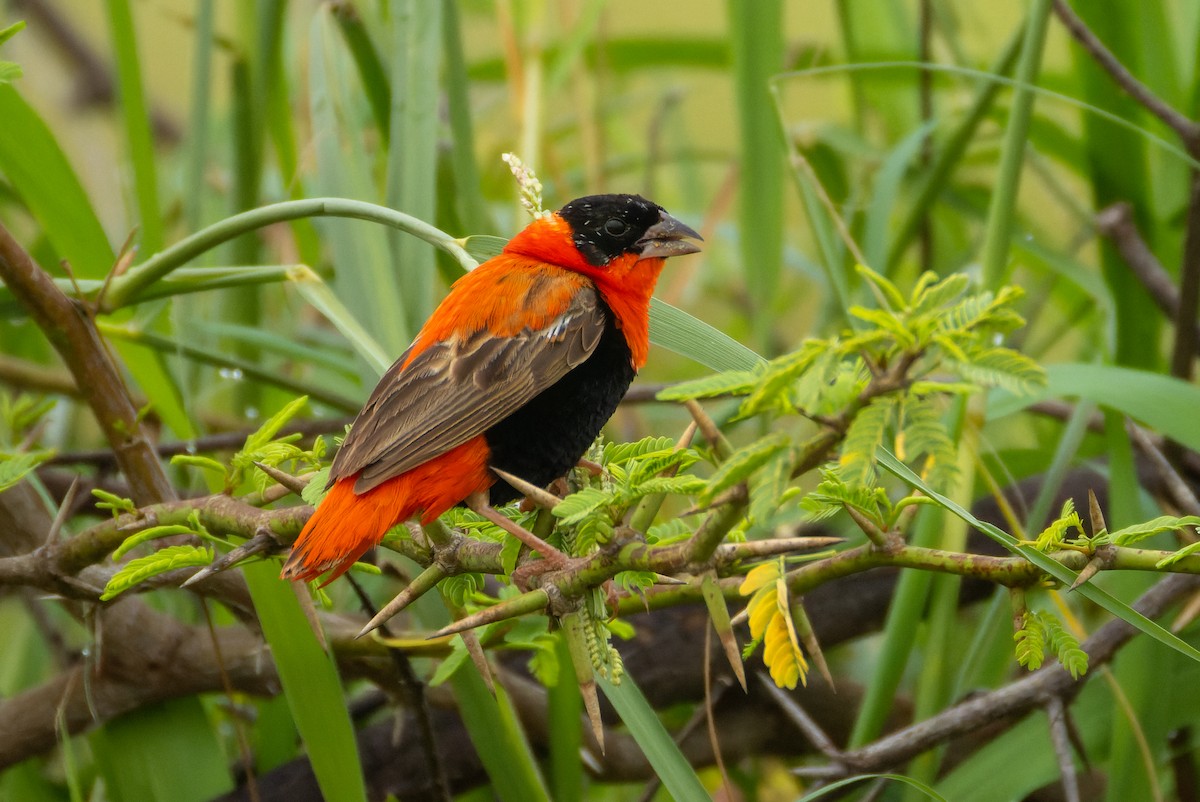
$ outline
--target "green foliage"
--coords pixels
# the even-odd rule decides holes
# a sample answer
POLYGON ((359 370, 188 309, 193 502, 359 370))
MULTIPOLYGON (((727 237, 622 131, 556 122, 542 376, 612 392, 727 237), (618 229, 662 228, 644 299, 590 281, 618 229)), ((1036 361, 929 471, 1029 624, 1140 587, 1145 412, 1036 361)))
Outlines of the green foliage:
POLYGON ((1106 533, 1097 533, 1093 540, 1096 544, 1109 543, 1120 546, 1131 546, 1155 535, 1165 532, 1191 528, 1194 534, 1200 534, 1200 517, 1192 515, 1185 516, 1161 516, 1148 521, 1136 524, 1106 533))
POLYGON ((957 475, 957 447, 946 427, 938 399, 910 388, 911 395, 907 396, 899 408, 898 434, 895 439, 896 454, 903 460, 910 461, 917 455, 925 455, 925 467, 923 474, 933 487, 949 487, 957 475))
POLYGON ((0 392, 0 419, 3 423, 4 428, 0 435, 0 445, 17 446, 24 436, 25 432, 39 423, 56 405, 56 400, 49 397, 40 397, 25 393, 13 395, 6 392, 0 392))
POLYGON ((1084 533, 1082 521, 1078 513, 1074 508, 1074 500, 1069 498, 1064 501, 1059 517, 1048 525, 1035 540, 1034 547, 1040 551, 1047 552, 1059 549, 1066 540, 1067 535, 1072 529, 1082 537, 1084 533))
POLYGON ((648 437, 632 443, 606 443, 596 454, 605 470, 601 476, 586 478, 587 484, 563 499, 552 511, 560 527, 568 528, 572 554, 587 554, 610 539, 615 528, 637 503, 648 496, 694 496, 706 490, 707 484, 703 479, 690 474, 676 472, 688 469, 700 460, 700 452, 690 448, 677 448, 669 437, 648 437))
MULTIPOLYGON (((317 506, 324 497, 326 493, 332 466, 324 466, 315 471, 308 483, 304 488, 301 494, 303 501, 312 506, 317 506)), ((325 446, 323 442, 320 447, 314 446, 314 455, 320 448, 320 453, 325 453, 325 446)))
POLYGON ((28 452, 17 454, 8 454, 0 453, 0 492, 14 486, 20 482, 40 464, 51 456, 53 452, 28 452))
POLYGON ((121 497, 98 488, 93 488, 92 495, 98 500, 95 504, 96 508, 110 510, 114 519, 122 514, 137 512, 137 507, 131 499, 121 497))
POLYGON ((198 546, 178 545, 164 548, 144 557, 137 558, 128 562, 109 579, 101 596, 101 600, 107 601, 149 579, 164 573, 181 568, 205 566, 212 562, 213 553, 210 549, 198 546))
POLYGON ((1034 671, 1042 665, 1047 647, 1064 668, 1076 679, 1087 673, 1088 655, 1081 648, 1078 641, 1055 616, 1045 611, 1027 612, 1023 616, 1021 627, 1014 634, 1018 664, 1034 671))
POLYGON ((226 481, 227 487, 232 488, 238 487, 247 476, 252 477, 256 488, 261 492, 274 482, 265 472, 253 470, 256 462, 272 467, 280 467, 291 462, 294 473, 305 467, 315 470, 319 467, 324 451, 324 440, 318 437, 312 449, 304 450, 294 444, 302 436, 297 433, 277 438, 279 431, 306 406, 308 399, 302 396, 288 403, 278 412, 266 420, 258 430, 248 436, 242 449, 234 455, 231 461, 231 470, 226 481))
POLYGON ((848 484, 840 471, 824 469, 822 473, 823 479, 814 491, 806 493, 800 505, 810 520, 817 521, 825 518, 846 507, 854 508, 882 529, 888 529, 893 516, 894 508, 885 488, 873 486, 848 484))
MULTIPOLYGON (((29 444, 23 442, 55 406, 56 402, 51 398, 40 398, 31 394, 21 393, 15 395, 0 391, 0 474, 0 492, 18 484, 35 469, 53 455, 54 451, 39 449, 30 449, 29 444)), ((0 43, 5 38, 3 34, 10 31, 9 36, 16 31, 10 28, 0 32, 0 43)))
POLYGON ((444 596, 456 607, 465 607, 469 601, 483 586, 483 575, 476 573, 464 573, 444 578, 439 586, 444 596))
POLYGON ((839 472, 843 474, 848 484, 871 486, 875 479, 875 454, 878 448, 885 444, 885 437, 894 415, 897 399, 885 396, 871 400, 854 418, 846 434, 838 467, 839 472))
POLYGON ((711 398, 727 395, 746 395, 758 385, 765 370, 765 366, 749 370, 732 370, 714 374, 703 378, 681 383, 658 392, 657 399, 665 401, 677 401, 689 399, 711 398))
POLYGON ((151 540, 178 535, 198 536, 200 532, 192 526, 175 524, 149 527, 127 538, 112 554, 113 560, 119 560, 122 556, 135 547, 151 540))
MULTIPOLYGON (((870 327, 845 332, 840 338, 807 341, 797 350, 751 370, 729 371, 666 389, 658 398, 680 400, 727 395, 743 397, 736 418, 795 413, 816 417, 842 416, 846 427, 837 469, 845 488, 826 487, 805 507, 809 515, 829 513, 837 497, 856 497, 868 508, 876 507, 869 492, 856 496, 850 488, 871 488, 876 481, 876 450, 890 443, 906 461, 924 454, 926 478, 936 487, 947 487, 956 475, 957 449, 942 419, 942 400, 988 385, 1021 392, 1044 383, 1044 373, 1035 362, 1011 349, 995 345, 993 338, 1023 323, 1013 308, 1022 295, 1014 288, 968 294, 969 281, 959 274, 942 279, 928 273, 921 276, 909 296, 879 273, 860 266, 859 273, 876 291, 882 306, 850 308, 850 313, 870 327), (906 365, 902 385, 871 392, 890 366, 906 365), (950 371, 966 381, 944 380, 943 372, 950 371)), ((700 499, 709 503, 723 491, 748 480, 759 492, 752 518, 763 521, 786 491, 790 464, 800 444, 785 432, 775 431, 738 450, 719 466, 700 499)))
POLYGON ((748 479, 752 474, 772 460, 772 458, 789 448, 790 441, 786 433, 774 432, 737 451, 722 463, 710 479, 701 498, 701 502, 708 503, 712 501, 722 492, 748 479))

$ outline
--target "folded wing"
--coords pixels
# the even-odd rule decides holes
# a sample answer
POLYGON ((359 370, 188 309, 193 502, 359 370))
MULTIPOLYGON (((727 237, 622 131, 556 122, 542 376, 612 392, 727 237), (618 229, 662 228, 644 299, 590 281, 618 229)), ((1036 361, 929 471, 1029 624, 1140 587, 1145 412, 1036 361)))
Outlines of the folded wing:
POLYGON ((330 483, 359 473, 353 490, 360 494, 485 432, 583 362, 593 353, 608 322, 595 290, 589 286, 576 293, 565 310, 541 329, 525 329, 512 336, 495 336, 486 329, 457 335, 427 347, 406 365, 407 352, 388 370, 357 418, 331 469, 330 483))

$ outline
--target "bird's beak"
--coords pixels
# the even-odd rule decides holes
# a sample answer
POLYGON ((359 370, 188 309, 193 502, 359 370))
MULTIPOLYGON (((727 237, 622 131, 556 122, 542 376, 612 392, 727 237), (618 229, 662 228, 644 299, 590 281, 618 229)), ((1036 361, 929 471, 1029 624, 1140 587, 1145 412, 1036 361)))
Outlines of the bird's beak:
POLYGON ((699 252, 700 247, 688 239, 702 240, 701 235, 688 226, 663 211, 659 222, 647 229, 643 237, 635 244, 641 248, 640 259, 671 257, 699 252))

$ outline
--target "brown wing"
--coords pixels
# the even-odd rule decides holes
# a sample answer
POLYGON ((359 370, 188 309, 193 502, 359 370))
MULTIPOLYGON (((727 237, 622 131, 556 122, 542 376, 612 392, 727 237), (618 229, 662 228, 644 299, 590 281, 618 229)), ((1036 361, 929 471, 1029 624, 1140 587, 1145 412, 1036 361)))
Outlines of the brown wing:
POLYGON ((525 329, 512 337, 495 337, 486 329, 430 345, 404 367, 407 352, 389 369, 364 406, 332 465, 330 482, 361 472, 354 492, 364 492, 479 435, 537 395, 583 361, 595 350, 607 321, 594 289, 586 288, 576 294, 565 311, 540 330, 525 329))

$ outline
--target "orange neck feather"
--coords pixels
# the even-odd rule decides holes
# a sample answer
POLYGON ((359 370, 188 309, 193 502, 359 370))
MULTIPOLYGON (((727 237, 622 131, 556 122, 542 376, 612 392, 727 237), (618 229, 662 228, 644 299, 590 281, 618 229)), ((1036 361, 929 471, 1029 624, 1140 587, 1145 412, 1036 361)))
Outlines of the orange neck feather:
POLYGON ((534 221, 512 239, 505 248, 505 252, 523 255, 556 265, 586 276, 592 280, 615 316, 617 325, 623 332, 630 348, 635 369, 640 369, 645 363, 649 351, 648 322, 650 300, 665 260, 661 258, 638 260, 634 254, 627 254, 599 267, 589 264, 574 245, 572 232, 568 223, 555 213, 534 221))

